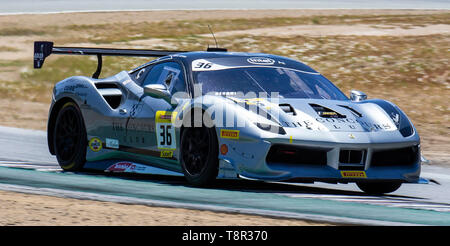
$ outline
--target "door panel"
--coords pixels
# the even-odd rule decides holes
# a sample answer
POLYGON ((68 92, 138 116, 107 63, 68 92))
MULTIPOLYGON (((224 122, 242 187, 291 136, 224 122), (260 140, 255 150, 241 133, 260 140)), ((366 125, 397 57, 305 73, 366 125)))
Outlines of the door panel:
MULTIPOLYGON (((127 141, 128 151, 139 155, 147 160, 146 163, 170 169, 176 171, 180 171, 179 165, 176 156, 176 151, 178 147, 179 136, 177 130, 170 121, 173 116, 172 112, 175 108, 163 99, 155 98, 148 96, 142 96, 141 100, 137 103, 135 111, 130 116, 127 126, 127 141)), ((180 81, 184 82, 184 73, 180 65, 174 62, 164 62, 159 64, 155 64, 152 69, 148 72, 147 76, 143 82, 142 86, 149 84, 165 84, 170 90, 175 85, 171 82, 180 81)))

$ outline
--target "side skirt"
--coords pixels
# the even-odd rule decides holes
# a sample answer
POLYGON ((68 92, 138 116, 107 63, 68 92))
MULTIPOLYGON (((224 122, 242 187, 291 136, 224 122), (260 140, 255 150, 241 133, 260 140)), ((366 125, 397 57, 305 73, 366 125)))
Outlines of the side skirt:
POLYGON ((176 172, 163 169, 143 164, 135 162, 123 160, 115 159, 109 159, 111 160, 92 161, 86 162, 84 166, 85 169, 96 170, 103 171, 109 173, 126 173, 147 174, 159 175, 178 176, 183 176, 183 174, 176 172))

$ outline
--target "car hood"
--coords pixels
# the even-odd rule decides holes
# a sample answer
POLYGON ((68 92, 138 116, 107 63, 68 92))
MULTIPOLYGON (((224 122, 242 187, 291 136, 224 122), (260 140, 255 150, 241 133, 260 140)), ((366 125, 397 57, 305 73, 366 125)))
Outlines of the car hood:
POLYGON ((295 99, 277 98, 275 99, 253 99, 237 100, 247 109, 256 113, 262 114, 267 114, 271 120, 284 127, 299 128, 303 128, 311 130, 326 131, 363 132, 386 131, 391 131, 398 130, 394 121, 395 116, 388 115, 385 110, 375 103, 367 102, 359 102, 335 100, 317 99, 295 99))

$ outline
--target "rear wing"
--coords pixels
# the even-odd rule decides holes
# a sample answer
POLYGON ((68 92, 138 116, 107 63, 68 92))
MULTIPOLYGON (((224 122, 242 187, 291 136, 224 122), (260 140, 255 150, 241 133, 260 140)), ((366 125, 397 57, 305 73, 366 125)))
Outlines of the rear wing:
POLYGON ((93 55, 97 56, 98 60, 97 69, 92 76, 94 78, 98 78, 101 72, 102 66, 102 56, 120 56, 143 57, 161 57, 178 53, 187 52, 185 51, 177 51, 155 50, 131 49, 124 49, 102 48, 92 48, 70 47, 58 47, 54 46, 53 42, 43 41, 36 41, 34 44, 34 68, 38 69, 42 67, 46 58, 50 55, 53 54, 80 55, 93 55))

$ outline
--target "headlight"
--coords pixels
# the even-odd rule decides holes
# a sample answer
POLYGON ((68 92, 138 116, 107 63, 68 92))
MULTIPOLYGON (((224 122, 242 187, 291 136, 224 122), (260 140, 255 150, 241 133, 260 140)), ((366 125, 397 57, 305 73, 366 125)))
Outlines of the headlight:
POLYGON ((409 120, 405 114, 397 107, 393 105, 392 104, 392 108, 387 111, 387 112, 393 121, 396 126, 399 130, 403 137, 405 137, 409 136, 413 134, 413 130, 411 122, 409 120))
POLYGON ((378 99, 371 99, 373 100, 368 100, 364 102, 371 102, 376 104, 380 106, 390 117, 402 135, 403 137, 407 137, 413 134, 414 132, 412 125, 407 116, 396 106, 386 101, 378 99))
POLYGON ((412 135, 414 131, 413 132, 412 124, 404 113, 399 109, 397 110, 400 115, 400 121, 398 127, 401 134, 405 137, 412 135))
POLYGON ((262 130, 271 132, 277 134, 285 135, 286 133, 282 126, 270 124, 262 123, 255 123, 255 124, 258 128, 262 130))

